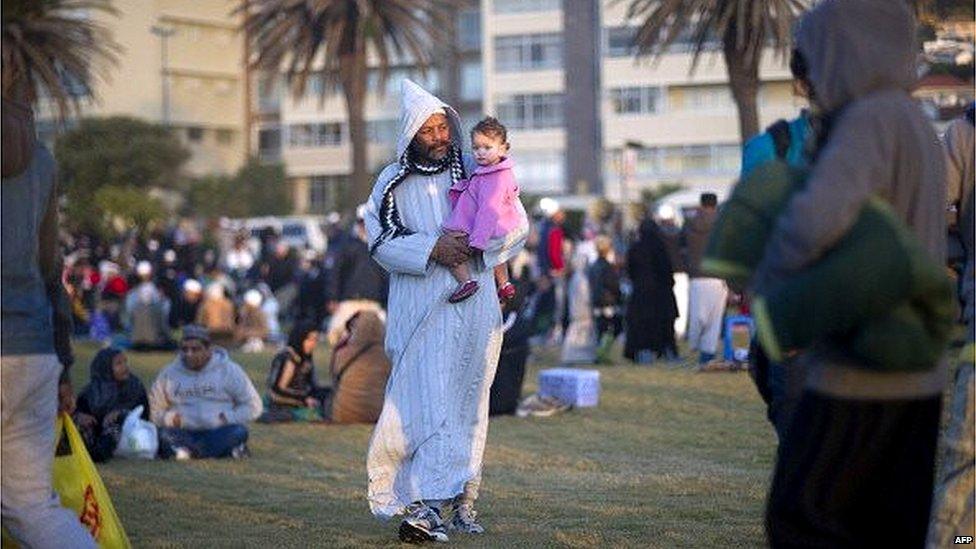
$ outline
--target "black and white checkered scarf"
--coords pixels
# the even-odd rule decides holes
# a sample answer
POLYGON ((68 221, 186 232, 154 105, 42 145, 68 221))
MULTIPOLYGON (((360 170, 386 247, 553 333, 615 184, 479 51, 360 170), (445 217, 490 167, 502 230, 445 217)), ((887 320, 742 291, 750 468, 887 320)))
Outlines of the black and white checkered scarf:
POLYGON ((441 173, 446 169, 450 169, 452 185, 466 177, 460 148, 456 144, 452 144, 448 154, 442 159, 431 164, 426 164, 419 162, 413 158, 410 150, 405 151, 398 163, 400 168, 384 188, 381 200, 379 215, 381 226, 381 232, 370 248, 370 254, 374 253, 377 247, 390 239, 411 234, 414 232, 404 226, 397 209, 393 193, 397 186, 413 173, 428 176, 441 173))

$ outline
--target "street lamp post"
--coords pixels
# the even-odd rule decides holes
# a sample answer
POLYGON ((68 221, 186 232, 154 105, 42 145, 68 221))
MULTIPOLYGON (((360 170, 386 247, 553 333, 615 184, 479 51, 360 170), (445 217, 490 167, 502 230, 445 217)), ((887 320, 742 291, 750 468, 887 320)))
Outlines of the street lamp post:
POLYGON ((162 121, 165 126, 170 126, 170 105, 168 79, 168 40, 176 31, 172 28, 163 27, 155 25, 151 27, 151 32, 160 38, 161 42, 161 86, 162 108, 162 121))

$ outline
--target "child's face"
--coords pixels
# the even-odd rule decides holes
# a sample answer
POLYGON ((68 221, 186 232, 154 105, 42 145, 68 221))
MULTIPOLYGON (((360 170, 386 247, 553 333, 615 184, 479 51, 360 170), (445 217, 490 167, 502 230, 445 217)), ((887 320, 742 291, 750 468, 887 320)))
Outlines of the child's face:
POLYGON ((479 133, 474 133, 472 136, 473 153, 476 161, 479 165, 486 166, 496 164, 504 157, 508 150, 508 144, 504 142, 498 137, 489 136, 479 133))

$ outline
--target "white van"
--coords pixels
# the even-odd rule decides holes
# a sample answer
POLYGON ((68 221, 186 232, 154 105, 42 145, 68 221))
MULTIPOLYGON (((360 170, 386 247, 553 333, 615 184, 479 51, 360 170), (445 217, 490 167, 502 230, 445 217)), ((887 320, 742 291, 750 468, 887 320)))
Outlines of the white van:
POLYGON ((321 216, 268 216, 264 217, 237 219, 229 219, 225 218, 221 220, 221 229, 231 234, 235 233, 243 229, 249 231, 252 250, 260 247, 260 235, 263 230, 270 228, 280 235, 283 241, 298 250, 311 249, 318 253, 324 253, 327 247, 327 238, 322 228, 325 218, 321 216))

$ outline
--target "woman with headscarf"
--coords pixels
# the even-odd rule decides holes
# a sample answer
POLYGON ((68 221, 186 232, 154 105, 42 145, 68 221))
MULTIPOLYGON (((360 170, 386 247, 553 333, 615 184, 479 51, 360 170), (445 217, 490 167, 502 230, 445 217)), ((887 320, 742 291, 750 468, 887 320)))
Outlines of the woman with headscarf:
POLYGON ((626 341, 624 356, 630 360, 640 363, 649 363, 655 358, 676 358, 677 354, 674 331, 674 322, 678 315, 676 300, 673 291, 673 270, 664 238, 658 225, 652 219, 645 219, 640 227, 638 240, 629 248, 627 255, 627 270, 633 289, 626 315, 626 341))
POLYGON ((121 433, 121 426, 129 412, 139 405, 143 406, 142 419, 148 420, 150 412, 146 389, 138 377, 130 372, 127 357, 120 349, 108 348, 98 352, 90 364, 91 380, 79 395, 74 419, 85 442, 86 447, 93 461, 104 462, 111 458, 118 444, 121 433))
POLYGON ((351 317, 346 324, 346 335, 334 349, 330 371, 333 389, 331 405, 327 410, 329 419, 334 423, 375 423, 378 419, 383 406, 385 391, 390 372, 390 363, 384 350, 385 327, 378 313, 370 310, 364 310, 351 317))
POLYGON ((320 421, 326 417, 324 411, 328 403, 330 392, 329 388, 319 387, 312 356, 319 337, 318 327, 311 322, 297 322, 289 334, 287 346, 274 357, 267 379, 266 411, 259 421, 265 422, 320 421))

